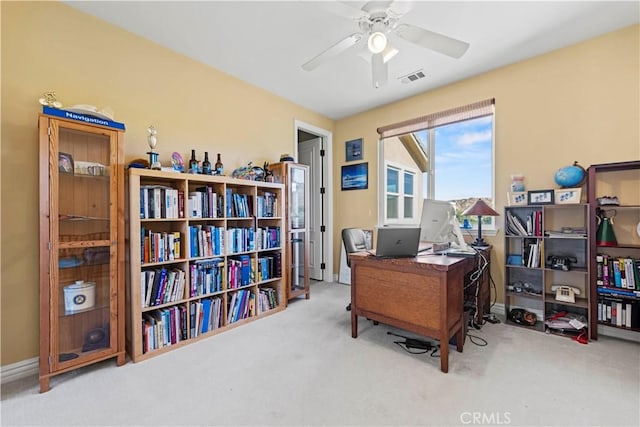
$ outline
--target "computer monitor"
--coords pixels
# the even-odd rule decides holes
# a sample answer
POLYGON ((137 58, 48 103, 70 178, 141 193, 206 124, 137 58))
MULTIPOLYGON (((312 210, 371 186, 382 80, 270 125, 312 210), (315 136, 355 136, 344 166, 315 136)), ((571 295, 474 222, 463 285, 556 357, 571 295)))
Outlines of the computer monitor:
POLYGON ((429 199, 424 199, 421 217, 420 228, 421 228, 420 241, 430 243, 452 243, 452 246, 462 249, 468 247, 465 242, 457 219, 453 202, 429 199))

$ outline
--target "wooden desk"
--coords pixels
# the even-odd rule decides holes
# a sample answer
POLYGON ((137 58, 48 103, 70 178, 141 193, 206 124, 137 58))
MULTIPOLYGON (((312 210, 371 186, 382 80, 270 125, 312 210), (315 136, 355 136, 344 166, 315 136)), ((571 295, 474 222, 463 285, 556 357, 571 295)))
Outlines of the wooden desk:
POLYGON ((358 315, 416 333, 440 340, 441 366, 442 372, 448 372, 448 346, 450 338, 455 335, 457 351, 462 353, 464 340, 463 301, 463 288, 464 276, 475 267, 475 258, 456 258, 437 255, 427 255, 414 258, 382 259, 363 253, 350 254, 351 272, 351 311, 352 337, 357 339, 358 327, 358 315))

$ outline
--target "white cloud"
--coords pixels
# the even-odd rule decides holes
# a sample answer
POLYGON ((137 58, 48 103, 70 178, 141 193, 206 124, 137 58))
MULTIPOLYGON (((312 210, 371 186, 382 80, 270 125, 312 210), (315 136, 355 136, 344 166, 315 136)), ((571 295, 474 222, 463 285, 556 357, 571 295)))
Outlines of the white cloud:
POLYGON ((479 143, 491 143, 492 131, 490 130, 484 130, 486 131, 474 132, 467 132, 455 138, 455 144, 459 146, 467 146, 479 143))

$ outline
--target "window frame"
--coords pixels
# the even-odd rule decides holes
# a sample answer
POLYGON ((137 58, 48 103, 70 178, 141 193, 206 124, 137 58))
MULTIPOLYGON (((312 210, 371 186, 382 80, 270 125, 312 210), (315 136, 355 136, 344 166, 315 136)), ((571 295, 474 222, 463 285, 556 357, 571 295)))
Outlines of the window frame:
POLYGON ((381 225, 403 225, 419 223, 420 219, 417 213, 417 203, 418 197, 416 194, 417 182, 418 176, 422 175, 417 169, 411 168, 396 162, 386 160, 383 169, 382 187, 384 194, 382 202, 383 205, 382 210, 383 219, 381 225), (404 218, 404 201, 407 196, 404 192, 404 178, 407 173, 412 174, 413 186, 413 194, 410 196, 413 200, 412 204, 413 210, 411 218, 404 218), (389 219, 387 216, 387 196, 390 194, 397 195, 398 199, 398 218, 389 219), (388 182, 387 172, 389 168, 393 169, 398 171, 398 193, 388 193, 387 188, 387 180, 388 182))
MULTIPOLYGON (((384 148, 385 138, 409 134, 414 134, 419 131, 426 131, 429 141, 433 141, 436 128, 445 125, 468 121, 490 116, 491 120, 491 196, 494 209, 497 205, 495 184, 496 164, 496 121, 495 98, 489 99, 423 116, 391 125, 378 128, 378 171, 378 223, 382 225, 388 225, 392 224, 387 220, 386 191, 386 166, 388 162, 385 158, 384 148), (447 123, 448 116, 451 120, 447 123)), ((428 157, 429 167, 426 172, 419 172, 416 176, 422 177, 427 174, 427 184, 424 190, 430 196, 435 195, 435 144, 430 143, 425 147, 428 157)), ((497 234, 497 225, 494 217, 490 217, 491 224, 483 224, 483 234, 491 236, 497 234)), ((474 224, 472 229, 466 229, 464 233, 473 235, 477 234, 477 225, 474 224)), ((421 194, 413 197, 421 201, 423 196, 421 194)), ((419 224, 420 215, 417 219, 413 224, 419 224)), ((393 223, 402 224, 398 221, 393 223)))

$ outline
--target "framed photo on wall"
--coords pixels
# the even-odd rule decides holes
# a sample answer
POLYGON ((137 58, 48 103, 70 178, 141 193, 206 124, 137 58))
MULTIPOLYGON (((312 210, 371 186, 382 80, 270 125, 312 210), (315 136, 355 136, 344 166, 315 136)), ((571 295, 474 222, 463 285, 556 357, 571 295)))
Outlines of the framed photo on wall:
POLYGON ((352 140, 345 142, 346 155, 345 157, 346 161, 354 161, 363 159, 363 139, 361 138, 352 140))
POLYGON ((341 190, 359 190, 368 188, 368 163, 362 163, 342 166, 341 175, 341 190))

